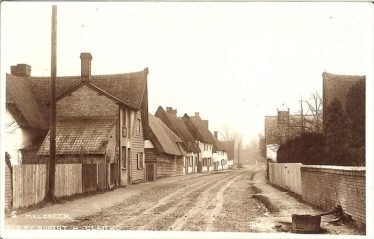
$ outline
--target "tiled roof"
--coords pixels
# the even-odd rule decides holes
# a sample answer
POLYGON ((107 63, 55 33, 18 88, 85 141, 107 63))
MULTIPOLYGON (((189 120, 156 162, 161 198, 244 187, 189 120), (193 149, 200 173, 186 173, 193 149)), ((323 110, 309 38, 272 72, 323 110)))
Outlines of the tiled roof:
MULTIPOLYGON (((14 103, 24 116, 29 124, 34 127, 45 129, 49 129, 49 110, 48 103, 50 100, 50 77, 19 77, 7 74, 6 88, 7 92, 7 103, 14 103)), ((147 105, 142 104, 146 91, 148 69, 147 68, 142 71, 133 73, 121 74, 97 75, 91 75, 89 82, 93 85, 112 95, 132 107, 139 109, 143 107, 147 108, 147 105)), ((56 84, 56 97, 60 96, 60 95, 81 83, 80 76, 67 76, 63 77, 57 77, 56 84)))
POLYGON ((190 132, 187 127, 183 119, 179 118, 172 114, 167 112, 160 106, 159 106, 155 114, 155 116, 162 120, 173 132, 179 136, 179 137, 183 142, 183 144, 185 151, 190 152, 199 153, 200 151, 195 139, 190 132))
MULTIPOLYGON (((111 136, 111 132, 115 125, 115 119, 101 118, 96 119, 78 118, 70 119, 59 120, 56 125, 56 154, 60 155, 63 154, 104 154, 109 140, 111 136)), ((37 154, 42 155, 49 155, 50 139, 50 134, 49 131, 38 151, 37 154)))
POLYGON ((151 140, 159 151, 169 154, 174 155, 180 156, 185 154, 184 150, 179 146, 182 141, 176 134, 172 131, 158 118, 150 114, 149 115, 149 122, 151 133, 154 137, 151 136, 151 140))

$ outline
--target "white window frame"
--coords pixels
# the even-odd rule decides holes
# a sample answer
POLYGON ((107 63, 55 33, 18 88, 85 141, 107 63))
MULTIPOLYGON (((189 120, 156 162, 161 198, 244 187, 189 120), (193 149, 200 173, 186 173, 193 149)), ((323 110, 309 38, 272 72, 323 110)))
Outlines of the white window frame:
POLYGON ((144 169, 144 153, 137 153, 137 169, 142 170, 140 169, 144 169), (141 156, 141 160, 140 158, 141 156))

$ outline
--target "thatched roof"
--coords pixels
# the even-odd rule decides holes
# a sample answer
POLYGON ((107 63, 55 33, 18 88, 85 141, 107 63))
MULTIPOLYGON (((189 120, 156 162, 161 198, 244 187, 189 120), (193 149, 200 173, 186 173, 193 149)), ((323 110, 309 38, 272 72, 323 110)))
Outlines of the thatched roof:
POLYGON ((181 156, 186 154, 181 145, 182 141, 172 130, 171 130, 158 118, 150 114, 149 115, 150 133, 150 137, 153 144, 158 151, 172 155, 181 156))
MULTIPOLYGON (((106 149, 113 129, 115 125, 115 119, 101 118, 94 119, 90 118, 76 118, 72 119, 58 120, 56 127, 56 154, 60 155, 65 154, 105 154, 106 149)), ((50 133, 48 133, 39 149, 37 153, 39 155, 49 155, 50 139, 50 133)))
POLYGON ((195 139, 191 133, 188 129, 183 119, 181 118, 176 117, 176 115, 169 113, 166 111, 160 106, 159 106, 155 114, 155 116, 162 120, 168 128, 174 132, 183 142, 183 146, 185 151, 190 152, 199 153, 200 151, 195 139))

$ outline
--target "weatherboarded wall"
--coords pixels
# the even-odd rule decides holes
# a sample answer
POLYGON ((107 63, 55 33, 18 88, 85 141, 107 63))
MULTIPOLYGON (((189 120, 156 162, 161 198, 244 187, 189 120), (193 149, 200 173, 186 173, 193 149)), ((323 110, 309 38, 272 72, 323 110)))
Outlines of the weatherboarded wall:
MULTIPOLYGON (((65 197, 83 193, 106 189, 106 166, 104 162, 100 164, 56 164, 55 181, 55 197, 65 197)), ((46 195, 47 181, 48 176, 46 164, 29 164, 25 165, 18 165, 12 166, 13 173, 12 176, 12 188, 10 187, 10 192, 6 191, 6 205, 11 204, 7 200, 12 200, 14 209, 34 205, 43 201, 46 195)))
POLYGON ((344 212, 352 216, 353 219, 360 224, 366 224, 365 203, 365 176, 366 172, 365 167, 353 167, 309 165, 309 166, 301 166, 302 199, 316 205, 320 206, 322 209, 327 210, 331 209, 335 206, 338 205, 342 206, 344 212))
POLYGON ((82 193, 82 165, 80 164, 56 164, 55 183, 55 196, 58 197, 69 196, 82 193))
POLYGON ((5 197, 5 209, 7 210, 11 209, 12 205, 12 184, 11 167, 7 165, 9 164, 5 164, 5 191, 4 189, 5 197))
POLYGON ((301 180, 301 173, 300 169, 302 165, 301 163, 269 163, 269 180, 271 183, 291 191, 297 194, 301 195, 302 191, 301 180))
POLYGON ((29 164, 27 165, 20 165, 12 166, 13 174, 12 173, 13 193, 13 207, 14 209, 22 207, 25 207, 36 204, 44 200, 46 194, 47 166, 46 164, 29 164))
POLYGON ((156 168, 157 177, 162 177, 179 176, 184 174, 183 169, 184 171, 184 162, 182 157, 179 157, 175 159, 174 156, 170 156, 165 154, 161 154, 157 156, 157 170, 156 168))
POLYGON ((131 153, 131 181, 136 182, 144 181, 145 179, 145 171, 144 167, 142 168, 138 168, 137 155, 138 153, 142 153, 145 158, 144 151, 144 147, 143 128, 141 123, 140 126, 140 131, 136 131, 136 127, 138 127, 137 123, 138 125, 137 119, 141 120, 141 113, 139 110, 136 115, 135 120, 132 127, 131 128, 132 132, 131 153))

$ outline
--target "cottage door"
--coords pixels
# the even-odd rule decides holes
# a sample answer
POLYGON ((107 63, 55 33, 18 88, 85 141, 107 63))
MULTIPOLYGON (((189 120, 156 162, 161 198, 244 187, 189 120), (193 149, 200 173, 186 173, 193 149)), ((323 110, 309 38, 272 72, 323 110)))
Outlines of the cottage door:
POLYGON ((128 181, 129 175, 129 164, 127 159, 129 158, 128 149, 126 147, 122 147, 121 164, 121 185, 128 185, 129 183, 129 179, 128 181))

